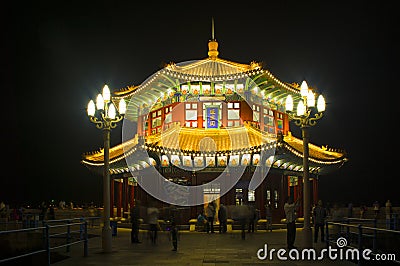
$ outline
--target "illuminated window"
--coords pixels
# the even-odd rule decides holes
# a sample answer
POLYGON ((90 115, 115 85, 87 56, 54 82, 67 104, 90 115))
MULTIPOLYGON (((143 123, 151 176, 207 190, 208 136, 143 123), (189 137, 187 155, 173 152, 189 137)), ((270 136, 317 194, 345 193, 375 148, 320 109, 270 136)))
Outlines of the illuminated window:
POLYGON ((236 205, 242 205, 243 197, 243 190, 240 188, 236 188, 235 191, 235 201, 236 205))
POLYGON ((165 109, 165 113, 167 114, 171 112, 172 110, 172 106, 167 107, 165 109))
POLYGON ((173 107, 171 106, 167 106, 169 107, 165 107, 164 110, 165 115, 163 125, 164 129, 166 129, 170 128, 173 124, 172 122, 173 122, 172 114, 174 113, 172 113, 173 107))
POLYGON ((161 120, 162 111, 161 108, 160 110, 155 111, 151 113, 151 134, 153 134, 160 133, 161 131, 162 118, 161 120))
POLYGON ((172 122, 172 113, 169 113, 165 115, 165 123, 167 124, 172 122))
POLYGON ((281 113, 277 113, 277 126, 278 132, 283 132, 283 127, 284 129, 283 122, 283 114, 281 113))
POLYGON ((146 115, 142 117, 142 131, 143 135, 147 136, 148 134, 148 128, 149 130, 148 125, 149 127, 148 119, 148 115, 146 115))
POLYGON ((239 110, 238 110, 232 109, 234 110, 228 110, 228 119, 231 120, 235 120, 240 119, 239 110))
POLYGON ((186 120, 197 120, 197 110, 186 110, 186 120))
POLYGON ((255 201, 255 191, 253 190, 248 190, 248 201, 250 202, 251 201, 255 201))
POLYGON ((157 117, 153 119, 152 120, 152 128, 157 128, 155 127, 161 126, 161 117, 157 117))
POLYGON ((228 114, 227 121, 227 126, 230 127, 236 127, 241 125, 240 120, 240 103, 238 102, 229 102, 227 105, 227 116, 228 114))
POLYGON ((270 133, 275 134, 274 115, 272 110, 267 108, 268 107, 264 107, 263 111, 264 115, 264 131, 270 133))
POLYGON ((185 106, 185 126, 188 127, 197 127, 197 103, 186 103, 185 106))

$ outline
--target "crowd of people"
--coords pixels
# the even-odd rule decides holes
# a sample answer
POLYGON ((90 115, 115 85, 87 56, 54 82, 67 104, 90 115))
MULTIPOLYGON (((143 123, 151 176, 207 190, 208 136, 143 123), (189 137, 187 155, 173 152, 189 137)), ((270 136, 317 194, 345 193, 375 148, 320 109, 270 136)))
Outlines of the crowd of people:
POLYGON ((88 210, 88 216, 99 216, 97 209, 94 205, 93 202, 84 204, 80 206, 75 205, 72 201, 67 204, 62 200, 57 203, 53 200, 48 201, 43 201, 39 204, 8 204, 3 201, 0 202, 0 218, 6 221, 20 221, 22 222, 26 220, 36 219, 41 221, 42 220, 53 220, 57 219, 56 214, 56 210, 75 210, 77 209, 88 210))
MULTIPOLYGON (((349 218, 354 219, 376 219, 385 220, 387 229, 394 229, 393 218, 397 217, 390 200, 381 205, 378 201, 373 201, 369 208, 364 204, 360 204, 356 209, 351 202, 345 207, 335 203, 332 207, 329 203, 324 204, 321 199, 311 209, 311 222, 313 229, 313 239, 316 244, 319 241, 324 242, 326 238, 325 233, 326 221, 342 222, 349 218)), ((251 233, 256 231, 257 222, 260 218, 260 210, 256 209, 254 205, 250 204, 227 206, 214 200, 205 204, 205 207, 200 210, 197 217, 197 226, 208 234, 212 234, 218 231, 221 235, 228 231, 228 218, 240 225, 242 239, 245 239, 246 232, 251 233), (218 224, 218 228, 214 227, 218 224)), ((131 243, 140 244, 139 229, 142 222, 148 224, 148 235, 152 244, 157 245, 158 232, 161 228, 159 223, 160 215, 160 209, 157 208, 154 200, 144 207, 139 200, 136 200, 130 211, 130 221, 132 225, 131 236, 131 243)), ((283 211, 285 218, 287 233, 287 248, 291 249, 295 248, 297 214, 298 214, 301 198, 300 196, 294 201, 292 197, 288 197, 283 207, 283 211)), ((35 208, 38 212, 39 216, 39 220, 56 220, 55 209, 74 209, 74 204, 61 201, 56 205, 54 201, 47 202, 43 201, 40 205, 35 208)), ((166 219, 167 223, 167 229, 170 233, 173 251, 177 251, 178 247, 178 236, 179 234, 177 218, 179 211, 176 207, 171 205, 168 209, 167 214, 163 213, 162 219, 166 219)), ((24 214, 28 208, 20 207, 12 207, 2 201, 0 204, 0 217, 7 220, 24 220, 24 214)), ((264 211, 268 229, 272 232, 272 226, 273 210, 271 204, 267 203, 264 211)), ((93 204, 88 204, 87 208, 93 212, 89 216, 95 216, 93 204)))

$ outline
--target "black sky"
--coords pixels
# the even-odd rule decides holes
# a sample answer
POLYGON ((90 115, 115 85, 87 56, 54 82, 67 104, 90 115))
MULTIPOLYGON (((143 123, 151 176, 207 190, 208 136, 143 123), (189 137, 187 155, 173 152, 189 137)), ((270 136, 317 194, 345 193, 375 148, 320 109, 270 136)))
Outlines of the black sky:
MULTIPOLYGON (((398 158, 397 121, 399 41, 396 40, 399 32, 395 5, 388 1, 273 1, 231 3, 215 6, 210 2, 187 2, 176 3, 97 1, 36 1, 2 8, 4 54, 2 62, 3 86, 3 108, 7 108, 2 118, 3 166, 1 177, 0 199, 11 203, 30 202, 53 199, 81 202, 88 201, 102 202, 102 178, 90 173, 80 162, 82 153, 102 147, 102 134, 86 117, 87 102, 95 97, 106 82, 113 90, 132 85, 138 85, 168 62, 180 62, 205 58, 207 54, 207 43, 211 36, 211 16, 215 21, 215 36, 219 44, 219 57, 241 63, 260 62, 276 76, 286 82, 300 82, 304 79, 326 97, 327 105, 325 117, 311 131, 311 143, 347 150, 350 160, 339 172, 320 178, 320 196, 326 201, 348 202, 372 204, 374 200, 385 201, 390 198, 395 204, 400 204, 398 189, 400 184, 397 169, 398 158)), ((121 127, 112 131, 112 146, 121 142, 121 127)), ((292 124, 293 135, 300 136, 297 128, 292 124)))

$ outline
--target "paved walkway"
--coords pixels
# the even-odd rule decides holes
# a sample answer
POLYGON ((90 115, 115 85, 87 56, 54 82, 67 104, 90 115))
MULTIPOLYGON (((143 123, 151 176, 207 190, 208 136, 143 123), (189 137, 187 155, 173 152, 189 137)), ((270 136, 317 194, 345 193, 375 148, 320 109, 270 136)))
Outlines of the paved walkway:
MULTIPOLYGON (((245 240, 241 239, 241 235, 239 231, 235 231, 231 233, 221 234, 217 233, 209 234, 202 232, 195 232, 181 231, 179 235, 178 251, 172 251, 172 243, 169 238, 167 232, 160 232, 157 245, 152 245, 147 237, 147 232, 143 230, 140 234, 142 243, 138 244, 131 244, 130 239, 130 229, 124 228, 118 228, 117 236, 113 236, 113 252, 106 254, 102 252, 100 232, 96 232, 100 235, 89 239, 89 248, 88 257, 83 257, 83 245, 79 244, 72 247, 70 253, 62 253, 70 257, 53 264, 58 266, 65 265, 71 265, 75 266, 86 265, 111 265, 115 266, 130 265, 208 265, 272 265, 320 265, 355 266, 356 264, 349 261, 341 260, 331 260, 327 258, 322 261, 309 261, 293 260, 279 261, 275 252, 272 259, 260 260, 257 256, 257 251, 262 248, 267 244, 269 252, 273 247, 277 250, 286 247, 286 230, 279 229, 271 232, 262 230, 255 233, 246 233, 245 240)), ((295 246, 301 247, 301 229, 298 229, 295 246)), ((317 252, 326 246, 321 243, 315 244, 317 252)), ((288 256, 287 251, 283 256, 288 256)))

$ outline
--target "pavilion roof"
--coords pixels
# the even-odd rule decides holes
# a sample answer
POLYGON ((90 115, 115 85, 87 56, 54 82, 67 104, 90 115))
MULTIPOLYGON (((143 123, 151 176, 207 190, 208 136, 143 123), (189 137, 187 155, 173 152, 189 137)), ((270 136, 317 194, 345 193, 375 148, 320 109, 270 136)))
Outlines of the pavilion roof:
MULTIPOLYGON (((195 60, 178 63, 171 63, 148 78, 139 85, 131 85, 113 92, 113 101, 117 107, 119 105, 119 101, 123 99, 128 102, 128 108, 126 117, 135 122, 138 116, 138 109, 143 104, 151 106, 164 94, 168 95, 172 92, 177 93, 176 90, 181 84, 185 84, 189 82, 213 82, 217 83, 228 82, 234 82, 238 80, 242 80, 247 89, 273 104, 279 105, 283 106, 287 95, 291 95, 295 104, 301 99, 300 92, 300 86, 296 83, 289 83, 281 81, 268 70, 263 68, 262 64, 254 61, 246 64, 235 62, 218 57, 218 52, 210 55, 210 49, 208 57, 199 60, 195 60), (256 87, 256 90, 250 90, 256 87)), ((210 40, 209 44, 214 42, 210 40)))
MULTIPOLYGON (((130 172, 125 160, 127 156, 134 156, 136 150, 144 148, 150 153, 160 156, 163 154, 186 154, 214 156, 225 154, 236 154, 253 153, 262 149, 268 149, 275 147, 275 155, 271 162, 272 167, 286 171, 302 171, 302 167, 303 147, 302 140, 295 137, 290 134, 286 135, 281 139, 274 137, 253 127, 249 123, 242 127, 214 130, 209 130, 197 128, 190 128, 175 126, 161 133, 147 137, 141 145, 137 135, 131 140, 111 148, 110 151, 110 170, 112 174, 116 174, 126 172, 130 172)), ((320 173, 324 173, 326 169, 334 167, 339 167, 348 160, 344 151, 320 147, 310 143, 309 146, 309 161, 311 172, 320 173)), ((93 170, 98 171, 102 169, 104 165, 104 149, 98 151, 89 153, 83 155, 82 163, 93 170)), ((131 170, 139 170, 143 167, 148 167, 150 163, 140 158, 136 158, 137 163, 131 170)))

